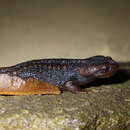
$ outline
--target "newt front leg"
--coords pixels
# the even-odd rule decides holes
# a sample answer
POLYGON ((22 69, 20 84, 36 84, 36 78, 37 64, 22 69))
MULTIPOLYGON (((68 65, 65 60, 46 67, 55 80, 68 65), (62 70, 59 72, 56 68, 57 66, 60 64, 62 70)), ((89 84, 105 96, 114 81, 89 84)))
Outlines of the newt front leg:
POLYGON ((86 89, 81 88, 79 84, 77 84, 79 83, 72 80, 71 82, 71 80, 66 82, 65 82, 64 86, 64 90, 67 91, 71 91, 73 93, 86 93, 88 92, 84 90, 86 89))

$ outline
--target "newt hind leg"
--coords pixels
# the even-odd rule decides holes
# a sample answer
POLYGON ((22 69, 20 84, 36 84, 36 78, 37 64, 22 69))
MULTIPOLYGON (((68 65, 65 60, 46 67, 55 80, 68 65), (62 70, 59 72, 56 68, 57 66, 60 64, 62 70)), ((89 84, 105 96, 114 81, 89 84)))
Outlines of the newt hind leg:
POLYGON ((71 91, 73 93, 86 93, 88 92, 84 90, 86 89, 81 88, 78 83, 79 82, 72 81, 74 80, 70 80, 66 82, 65 82, 64 86, 64 90, 67 91, 71 91))

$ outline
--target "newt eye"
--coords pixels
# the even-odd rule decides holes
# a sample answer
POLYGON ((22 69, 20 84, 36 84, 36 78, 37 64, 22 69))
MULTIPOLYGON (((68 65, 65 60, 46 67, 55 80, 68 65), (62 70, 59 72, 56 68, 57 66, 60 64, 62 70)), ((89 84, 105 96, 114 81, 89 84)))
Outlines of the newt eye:
POLYGON ((102 69, 103 70, 106 72, 108 72, 110 68, 109 66, 103 66, 102 69))
POLYGON ((102 68, 103 70, 107 70, 105 69, 108 67, 104 66, 102 68))

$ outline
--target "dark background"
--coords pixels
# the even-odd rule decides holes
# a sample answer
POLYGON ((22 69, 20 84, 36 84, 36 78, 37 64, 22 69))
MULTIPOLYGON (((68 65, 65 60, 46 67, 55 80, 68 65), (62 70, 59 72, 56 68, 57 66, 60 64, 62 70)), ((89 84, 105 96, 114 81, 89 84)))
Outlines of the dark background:
POLYGON ((0 3, 0 66, 10 65, 27 60, 43 58, 54 58, 58 57, 75 58, 85 58, 91 56, 100 54, 105 55, 109 55, 118 61, 130 61, 130 3, 126 0, 90 0, 92 1, 84 0, 85 1, 79 0, 80 1, 72 0, 14 0, 1 0, 0 3))

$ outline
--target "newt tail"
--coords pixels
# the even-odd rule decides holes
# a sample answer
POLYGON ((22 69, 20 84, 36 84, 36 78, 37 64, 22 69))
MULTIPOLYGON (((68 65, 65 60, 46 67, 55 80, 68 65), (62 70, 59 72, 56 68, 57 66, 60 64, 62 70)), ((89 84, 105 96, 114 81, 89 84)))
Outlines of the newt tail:
POLYGON ((13 66, 0 68, 0 94, 12 95, 16 95, 37 94, 60 94, 62 90, 63 91, 70 91, 74 93, 82 92, 86 91, 81 87, 88 84, 87 83, 94 81, 101 78, 107 78, 113 75, 117 72, 118 68, 118 63, 111 58, 112 57, 98 56, 94 56, 87 59, 42 59, 29 61, 14 65, 13 66))

